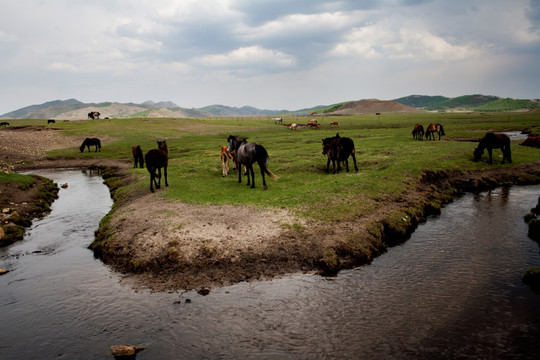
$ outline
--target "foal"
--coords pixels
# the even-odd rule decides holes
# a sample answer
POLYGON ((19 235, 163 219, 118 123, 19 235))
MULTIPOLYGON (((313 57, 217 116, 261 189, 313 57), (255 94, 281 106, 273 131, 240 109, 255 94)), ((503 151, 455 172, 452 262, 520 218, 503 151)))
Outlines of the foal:
POLYGON ((221 146, 221 155, 222 172, 222 176, 225 177, 228 175, 229 169, 229 159, 233 159, 231 155, 228 151, 228 146, 221 146))

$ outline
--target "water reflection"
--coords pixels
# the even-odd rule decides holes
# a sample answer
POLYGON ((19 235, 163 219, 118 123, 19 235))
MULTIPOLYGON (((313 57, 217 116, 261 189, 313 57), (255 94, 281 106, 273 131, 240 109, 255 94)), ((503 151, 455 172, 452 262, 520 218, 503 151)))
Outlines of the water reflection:
POLYGON ((369 265, 340 273, 336 278, 324 278, 314 275, 296 275, 268 282, 243 283, 213 290, 207 297, 193 292, 172 294, 136 292, 120 284, 119 277, 97 261, 87 249, 99 221, 110 208, 112 202, 100 177, 73 171, 47 174, 59 183, 69 183, 68 189, 63 188, 50 216, 35 223, 26 240, 0 252, 0 266, 13 270, 0 278, 0 350, 3 359, 40 358, 109 359, 109 345, 125 343, 147 347, 136 359, 209 358, 257 358, 302 359, 325 358, 415 359, 430 358, 503 358, 531 359, 540 356, 540 330, 539 297, 521 283, 520 273, 528 267, 539 265, 538 245, 527 238, 527 227, 521 217, 537 202, 540 186, 504 188, 478 194, 468 194, 448 205, 439 217, 431 218, 419 228, 405 244, 392 248, 369 265))

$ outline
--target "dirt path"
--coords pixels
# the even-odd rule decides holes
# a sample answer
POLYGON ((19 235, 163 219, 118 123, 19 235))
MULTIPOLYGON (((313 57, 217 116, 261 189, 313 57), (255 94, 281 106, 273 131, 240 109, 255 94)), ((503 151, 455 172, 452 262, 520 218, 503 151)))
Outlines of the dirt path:
MULTIPOLYGON (((189 205, 179 202, 167 202, 157 195, 148 193, 135 194, 121 200, 99 230, 93 249, 103 260, 125 274, 124 281, 135 287, 163 291, 219 286, 246 280, 273 278, 287 273, 313 271, 331 272, 365 263, 386 250, 388 245, 404 240, 428 213, 435 212, 457 192, 488 188, 507 183, 536 183, 540 177, 540 162, 522 166, 474 173, 445 173, 425 172, 424 177, 410 184, 410 188, 398 202, 382 204, 375 212, 366 217, 331 224, 305 221, 283 209, 250 207, 189 205), (394 220, 388 214, 395 214, 398 210, 407 212, 408 216, 394 220), (454 191, 431 192, 430 184, 436 184, 438 189, 455 189, 454 191)), ((4 170, 80 166, 88 166, 93 160, 48 160, 44 155, 45 151, 79 145, 80 140, 62 136, 59 131, 36 127, 17 129, 1 129, 0 134, 0 168, 4 170)), ((98 165, 113 167, 126 182, 125 169, 131 166, 131 162, 100 160, 98 165)))

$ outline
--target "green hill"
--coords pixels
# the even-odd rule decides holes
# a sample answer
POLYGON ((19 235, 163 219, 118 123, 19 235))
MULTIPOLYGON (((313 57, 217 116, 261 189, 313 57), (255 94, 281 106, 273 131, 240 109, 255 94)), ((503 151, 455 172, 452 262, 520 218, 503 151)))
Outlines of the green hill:
POLYGON ((424 108, 436 106, 450 99, 448 97, 440 96, 435 96, 413 95, 408 96, 393 100, 404 105, 417 108, 424 108))

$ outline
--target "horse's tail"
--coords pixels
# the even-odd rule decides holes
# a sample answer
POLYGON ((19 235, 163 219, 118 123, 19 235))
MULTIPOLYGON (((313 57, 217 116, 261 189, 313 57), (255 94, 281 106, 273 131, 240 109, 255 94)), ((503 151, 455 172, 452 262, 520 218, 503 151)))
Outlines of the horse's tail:
POLYGON ((266 150, 262 145, 256 144, 256 153, 257 161, 259 165, 264 171, 268 176, 274 180, 278 179, 277 175, 273 174, 268 168, 269 155, 268 154, 266 150))
POLYGON ((444 136, 445 134, 445 133, 444 129, 442 125, 439 125, 440 127, 441 136, 444 136))

